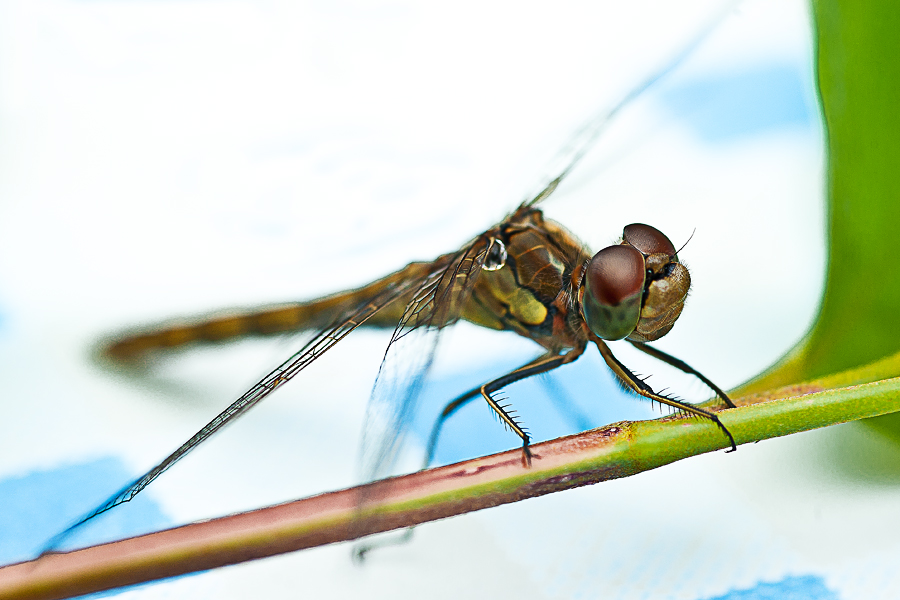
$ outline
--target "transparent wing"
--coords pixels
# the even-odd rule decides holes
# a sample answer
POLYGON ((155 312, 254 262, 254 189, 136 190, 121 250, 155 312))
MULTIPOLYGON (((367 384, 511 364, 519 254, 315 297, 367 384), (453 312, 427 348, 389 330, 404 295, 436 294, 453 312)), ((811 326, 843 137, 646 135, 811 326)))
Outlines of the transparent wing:
POLYGON ((549 197, 589 151, 621 111, 682 63, 736 7, 739 0, 725 5, 721 11, 717 12, 681 50, 638 85, 632 89, 611 107, 603 109, 589 119, 570 139, 553 160, 552 165, 546 171, 559 174, 542 186, 539 192, 522 203, 520 207, 533 207, 549 197))
POLYGON ((463 308, 470 297, 486 257, 491 238, 487 231, 455 254, 442 256, 434 265, 441 265, 424 278, 405 310, 393 333, 380 368, 367 410, 361 446, 360 473, 365 480, 372 480, 387 476, 394 467, 403 445, 407 428, 414 418, 418 395, 433 361, 441 329, 459 320, 463 308))
MULTIPOLYGON (((45 552, 58 548, 76 529, 94 517, 132 499, 159 476, 226 425, 245 413, 301 371, 357 328, 364 324, 383 308, 416 290, 422 290, 433 278, 434 270, 441 270, 442 265, 435 263, 435 268, 423 270, 421 275, 403 280, 389 278, 381 289, 347 308, 333 324, 323 329, 301 348, 263 378, 162 461, 146 473, 125 487, 50 541, 45 552)), ((414 322, 414 314, 408 318, 404 315, 405 322, 414 322)))

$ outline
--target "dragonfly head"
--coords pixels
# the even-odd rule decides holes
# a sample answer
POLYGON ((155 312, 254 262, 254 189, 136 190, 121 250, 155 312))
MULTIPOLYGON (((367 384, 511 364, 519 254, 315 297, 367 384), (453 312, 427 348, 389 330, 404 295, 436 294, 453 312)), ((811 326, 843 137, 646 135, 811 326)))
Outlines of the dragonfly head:
POLYGON ((682 311, 690 285, 690 276, 687 269, 679 263, 675 247, 662 232, 646 224, 632 224, 625 227, 620 245, 607 247, 593 256, 585 270, 579 293, 582 315, 590 329, 599 337, 606 340, 627 339, 638 342, 646 342, 658 339, 669 331, 682 311))

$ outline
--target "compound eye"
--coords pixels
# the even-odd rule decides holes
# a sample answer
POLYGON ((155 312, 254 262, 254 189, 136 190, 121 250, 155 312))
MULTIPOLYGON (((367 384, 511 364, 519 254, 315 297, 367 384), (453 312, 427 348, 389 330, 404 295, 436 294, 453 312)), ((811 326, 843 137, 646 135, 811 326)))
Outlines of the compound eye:
POLYGON ((592 298, 604 306, 617 306, 636 293, 643 293, 645 275, 644 258, 641 253, 628 246, 619 245, 605 248, 596 254, 591 260, 585 274, 587 289, 591 294, 592 298))
POLYGON ((639 320, 646 273, 644 257, 639 251, 630 246, 618 245, 603 249, 592 258, 585 272, 584 281, 585 290, 582 299, 582 313, 590 329, 600 338, 608 340, 616 340, 624 338, 634 330, 639 320))
POLYGON ((629 225, 624 228, 623 237, 625 241, 646 256, 661 253, 670 256, 675 256, 676 250, 673 244, 664 234, 654 227, 644 224, 637 223, 629 225))

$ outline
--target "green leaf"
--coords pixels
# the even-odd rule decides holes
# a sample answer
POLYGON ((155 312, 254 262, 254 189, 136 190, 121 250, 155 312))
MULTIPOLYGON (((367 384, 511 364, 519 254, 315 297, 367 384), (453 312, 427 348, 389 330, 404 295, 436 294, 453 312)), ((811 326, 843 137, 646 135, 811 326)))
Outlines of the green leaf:
POLYGON ((900 350, 900 257, 898 239, 900 231, 900 47, 900 12, 893 3, 882 0, 819 0, 813 2, 817 31, 818 84, 828 135, 828 264, 825 290, 819 315, 812 329, 800 343, 765 373, 738 389, 737 396, 823 376, 871 362, 900 350))

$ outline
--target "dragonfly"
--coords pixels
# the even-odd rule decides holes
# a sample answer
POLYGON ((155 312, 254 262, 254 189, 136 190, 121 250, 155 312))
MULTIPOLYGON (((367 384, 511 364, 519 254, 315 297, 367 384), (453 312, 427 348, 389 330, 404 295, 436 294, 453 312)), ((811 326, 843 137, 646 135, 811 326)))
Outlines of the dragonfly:
POLYGON ((364 471, 370 479, 387 474, 397 458, 423 382, 432 364, 440 332, 462 320, 488 329, 513 332, 540 345, 542 354, 520 367, 469 390, 447 404, 433 426, 426 450, 425 465, 429 466, 444 423, 463 405, 480 398, 520 442, 523 468, 530 467, 532 436, 501 390, 516 382, 547 373, 573 362, 593 345, 621 384, 638 395, 709 422, 720 431, 732 451, 737 450, 734 438, 714 411, 655 390, 616 357, 606 342, 624 340, 639 350, 700 380, 730 409, 736 405, 714 382, 681 360, 649 345, 669 332, 681 314, 691 285, 690 271, 679 259, 680 251, 662 231, 643 222, 626 225, 619 242, 594 253, 563 225, 543 216, 542 207, 619 112, 689 53, 706 36, 704 32, 669 64, 581 129, 564 152, 564 167, 559 174, 500 221, 456 249, 429 261, 415 262, 370 284, 321 298, 158 325, 127 333, 106 345, 101 352, 108 359, 122 363, 134 362, 149 353, 252 336, 268 336, 300 331, 314 332, 302 347, 287 358, 163 460, 51 540, 46 551, 51 551, 88 520, 130 500, 201 444, 262 401, 359 328, 380 328, 392 331, 367 411, 363 445, 364 471), (410 344, 418 350, 398 361, 400 349, 410 344))
MULTIPOLYGON (((115 341, 104 350, 109 358, 127 362, 148 352, 199 343, 212 343, 239 337, 269 335, 317 327, 318 331, 302 348, 274 369, 165 459, 77 523, 73 528, 137 495, 164 472, 231 421, 245 413, 360 327, 394 327, 387 351, 418 330, 438 332, 462 319, 489 329, 512 331, 539 344, 545 351, 535 359, 464 394, 447 404, 431 431, 425 464, 431 461, 443 423, 463 405, 480 396, 503 424, 521 440, 523 466, 531 464, 531 438, 525 425, 497 392, 515 382, 551 371, 576 360, 592 344, 621 383, 640 396, 709 421, 728 439, 731 452, 737 448, 733 437, 715 412, 657 392, 615 357, 606 342, 625 339, 641 351, 703 381, 730 409, 736 406, 722 389, 685 362, 647 344, 669 333, 682 311, 692 281, 671 240, 653 226, 637 223, 625 226, 621 242, 593 254, 565 227, 545 217, 538 206, 559 184, 559 177, 548 188, 454 252, 447 253, 430 262, 416 262, 365 286, 318 299, 140 332, 115 341)), ((434 355, 434 341, 403 399, 382 422, 381 429, 396 433, 409 418, 416 391, 434 355)), ((370 473, 388 466, 399 449, 399 435, 376 450, 370 473)), ((376 385, 385 395, 394 396, 396 379, 376 385)), ((391 406, 373 393, 370 413, 391 406)))

